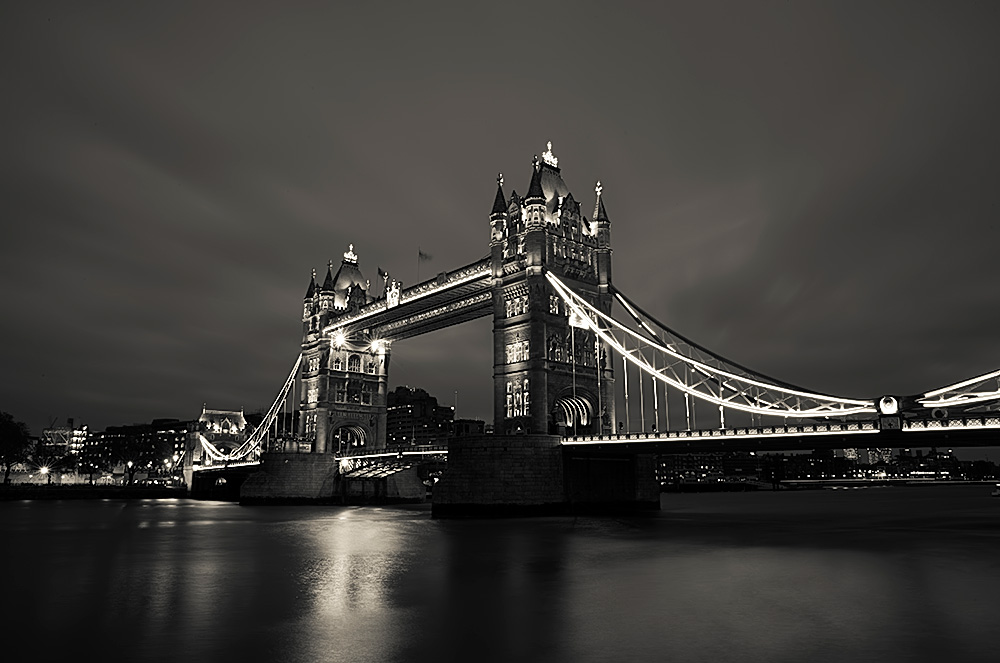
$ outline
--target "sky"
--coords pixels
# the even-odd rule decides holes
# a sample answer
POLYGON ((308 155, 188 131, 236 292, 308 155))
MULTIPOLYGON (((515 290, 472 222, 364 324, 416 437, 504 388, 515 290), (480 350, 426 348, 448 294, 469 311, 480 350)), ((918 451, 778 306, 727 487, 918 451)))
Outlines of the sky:
MULTIPOLYGON (((527 192, 532 160, 551 141, 566 183, 587 211, 598 178, 612 226, 613 283, 646 310, 685 336, 744 366, 823 393, 860 398, 918 393, 1000 368, 998 225, 1000 50, 993 3, 586 2, 145 3, 5 2, 0 10, 2 236, 0 240, 0 406, 37 433, 70 417, 95 429, 164 417, 195 418, 202 407, 258 410, 271 404, 300 350, 302 301, 313 268, 321 275, 353 244, 366 277, 382 268, 405 283, 473 262, 489 252, 489 216, 500 170, 508 191, 527 192), (418 264, 418 248, 433 259, 418 264)), ((422 387, 465 417, 492 419, 491 322, 484 319, 393 345, 389 383, 422 387)))

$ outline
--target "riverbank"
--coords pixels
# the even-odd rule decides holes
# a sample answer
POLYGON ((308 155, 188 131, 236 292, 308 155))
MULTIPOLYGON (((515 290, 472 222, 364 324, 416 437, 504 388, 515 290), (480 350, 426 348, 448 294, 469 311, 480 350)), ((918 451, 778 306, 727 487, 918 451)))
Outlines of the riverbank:
POLYGON ((9 485, 0 485, 0 501, 23 500, 65 500, 88 499, 154 499, 187 497, 187 490, 181 487, 147 486, 58 485, 36 484, 11 484, 9 485))

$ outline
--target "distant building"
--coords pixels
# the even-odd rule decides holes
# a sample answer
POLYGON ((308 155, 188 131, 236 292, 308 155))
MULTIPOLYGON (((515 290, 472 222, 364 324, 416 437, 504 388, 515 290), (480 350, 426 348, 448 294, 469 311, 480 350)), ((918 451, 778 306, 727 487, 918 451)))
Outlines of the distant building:
POLYGON ((56 456, 77 455, 82 453, 90 436, 90 432, 87 426, 83 425, 78 427, 74 425, 74 418, 67 418, 67 426, 55 426, 43 430, 40 441, 46 448, 48 455, 56 456))
POLYGON ((421 389, 400 386, 387 394, 387 447, 395 447, 434 444, 445 444, 452 430, 454 408, 438 405, 437 399, 421 389))
POLYGON ((81 473, 96 470, 119 473, 129 462, 143 473, 150 475, 168 475, 187 452, 191 434, 199 424, 195 421, 185 421, 173 418, 160 418, 150 422, 108 427, 104 430, 91 435, 81 453, 81 473))

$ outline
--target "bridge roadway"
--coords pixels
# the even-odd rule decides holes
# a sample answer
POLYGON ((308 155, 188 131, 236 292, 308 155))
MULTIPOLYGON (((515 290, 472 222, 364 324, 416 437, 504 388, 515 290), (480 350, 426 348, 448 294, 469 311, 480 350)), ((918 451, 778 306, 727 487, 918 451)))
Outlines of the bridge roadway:
MULTIPOLYGON (((1000 446, 1000 412, 940 420, 931 418, 904 420, 902 426, 878 420, 852 422, 772 426, 629 434, 605 436, 567 436, 562 443, 565 447, 591 448, 599 451, 625 450, 637 453, 696 453, 718 451, 781 451, 853 448, 887 448, 1000 446)), ((888 418, 897 423, 899 418, 888 418)))
MULTIPOLYGON (((940 420, 928 418, 905 420, 901 428, 889 427, 877 420, 736 428, 625 434, 606 436, 566 436, 561 443, 564 447, 590 448, 599 451, 625 451, 635 453, 696 453, 718 451, 807 451, 815 449, 868 448, 882 447, 909 448, 938 446, 960 447, 1000 446, 1000 412, 940 420)), ((338 461, 399 461, 418 462, 422 457, 447 456, 448 445, 425 445, 406 449, 357 450, 334 455, 338 461)), ((206 472, 258 466, 260 461, 222 463, 197 467, 194 472, 206 472)))

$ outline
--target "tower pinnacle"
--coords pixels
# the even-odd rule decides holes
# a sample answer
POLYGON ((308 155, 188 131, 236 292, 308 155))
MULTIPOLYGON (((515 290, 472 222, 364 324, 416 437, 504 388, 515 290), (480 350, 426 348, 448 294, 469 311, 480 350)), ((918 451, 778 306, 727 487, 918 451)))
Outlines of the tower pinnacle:
POLYGON ((558 158, 556 158, 552 151, 552 142, 548 140, 547 145, 547 149, 542 155, 542 160, 547 164, 553 167, 558 167, 558 158))

